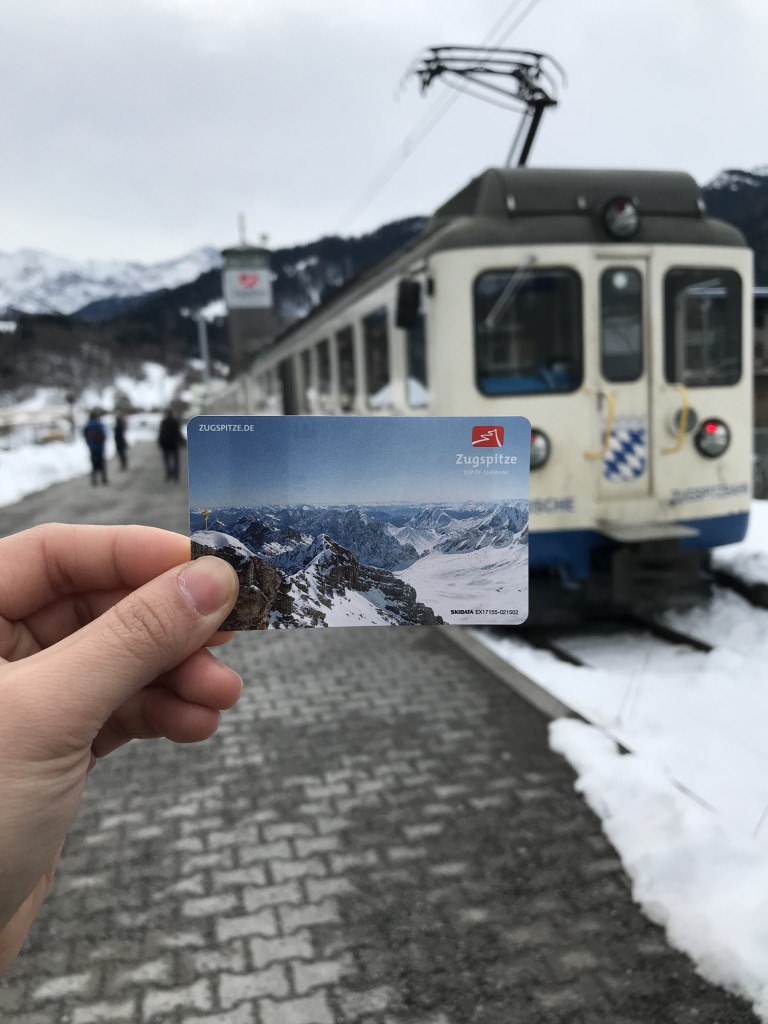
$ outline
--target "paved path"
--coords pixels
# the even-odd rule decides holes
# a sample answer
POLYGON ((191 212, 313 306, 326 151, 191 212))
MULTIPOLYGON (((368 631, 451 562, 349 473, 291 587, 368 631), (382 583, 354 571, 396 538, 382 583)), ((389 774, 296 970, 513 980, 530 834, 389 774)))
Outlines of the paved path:
POLYGON ((109 485, 92 486, 88 476, 54 485, 43 491, 28 496, 14 506, 0 507, 0 537, 40 523, 53 521, 74 523, 119 524, 141 523, 188 533, 188 498, 185 458, 182 452, 182 479, 175 483, 165 483, 161 455, 156 445, 141 442, 130 449, 131 468, 126 472, 120 472, 114 459, 108 461, 109 485))
MULTIPOLYGON (((573 791, 573 773, 547 746, 545 722, 539 715, 447 642, 438 629, 396 627, 241 635, 226 649, 225 658, 246 676, 246 692, 213 741, 193 748, 139 743, 108 758, 94 772, 54 890, 31 941, 0 993, 0 1020, 9 1024, 541 1024, 726 1024, 756 1020, 743 1002, 705 983, 632 904, 626 878, 596 819, 573 791)), ((185 508, 176 491, 164 490, 157 466, 103 491, 76 482, 50 489, 47 503, 59 518, 184 524, 185 508)), ((0 510, 0 534, 19 528, 46 506, 33 499, 19 509, 0 510)), ((136 453, 154 466, 155 452, 136 453)))

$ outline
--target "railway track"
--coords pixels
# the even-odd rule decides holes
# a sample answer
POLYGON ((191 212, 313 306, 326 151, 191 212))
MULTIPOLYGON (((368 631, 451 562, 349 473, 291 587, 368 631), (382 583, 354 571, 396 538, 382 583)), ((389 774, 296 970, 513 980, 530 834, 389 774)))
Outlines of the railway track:
POLYGON ((709 653, 714 650, 714 646, 698 638, 672 628, 651 618, 637 615, 629 615, 604 628, 596 630, 588 629, 580 630, 578 634, 573 631, 564 634, 553 631, 540 630, 522 631, 519 634, 520 639, 537 649, 548 651, 561 661, 579 667, 595 667, 568 649, 567 641, 569 637, 588 635, 606 636, 614 639, 618 636, 627 636, 628 640, 644 633, 649 633, 658 639, 673 646, 684 647, 702 653, 709 653))
POLYGON ((736 593, 755 607, 768 609, 768 583, 756 582, 752 583, 721 569, 712 569, 709 573, 712 582, 736 593))
MULTIPOLYGON (((643 634, 650 634, 657 639, 674 647, 682 647, 701 653, 711 653, 716 645, 672 627, 649 615, 626 612, 576 628, 523 628, 488 627, 491 631, 506 635, 514 635, 536 649, 548 651, 560 661, 579 667, 595 667, 568 648, 568 640, 577 637, 591 636, 615 639, 619 636, 627 636, 628 641, 643 634)), ((711 570, 708 575, 712 584, 737 594, 755 608, 768 609, 768 583, 751 583, 722 570, 711 570)))
MULTIPOLYGON (((715 586, 711 599, 698 610, 701 614, 679 616, 674 626, 643 615, 611 615, 580 624, 537 629, 492 627, 468 630, 458 627, 444 631, 453 643, 549 718, 575 717, 593 726, 612 739, 623 753, 642 752, 646 748, 657 752, 659 734, 647 734, 647 725, 635 715, 641 694, 647 694, 646 713, 666 721, 667 709, 658 701, 668 682, 671 687, 669 712, 672 732, 687 721, 702 744, 712 743, 719 757, 728 757, 729 743, 736 752, 743 745, 741 723, 732 716, 720 716, 712 700, 712 676, 727 673, 727 656, 734 656, 738 678, 738 659, 763 651, 766 603, 762 593, 768 594, 768 587, 749 585, 724 574, 712 580, 715 586), (751 613, 751 627, 731 637, 727 628, 743 614, 745 623, 750 621, 750 610, 728 600, 728 590, 758 611, 751 613), (525 648, 545 651, 564 664, 562 677, 554 662, 534 662, 525 655, 525 648), (715 643, 701 638, 720 636, 715 624, 723 608, 730 613, 721 620, 727 632, 715 643), (702 683, 701 701, 679 681, 699 679, 702 683), (585 690, 564 665, 585 669, 585 690), (726 661, 709 663, 700 656, 718 650, 726 655, 726 661)), ((721 782, 704 781, 700 793, 696 772, 688 773, 688 762, 675 757, 668 748, 664 771, 673 786, 710 811, 722 806, 721 782)), ((763 810, 756 825, 751 818, 755 801, 764 808, 763 791, 744 803, 741 813, 747 830, 759 829, 768 818, 768 807, 763 810)))

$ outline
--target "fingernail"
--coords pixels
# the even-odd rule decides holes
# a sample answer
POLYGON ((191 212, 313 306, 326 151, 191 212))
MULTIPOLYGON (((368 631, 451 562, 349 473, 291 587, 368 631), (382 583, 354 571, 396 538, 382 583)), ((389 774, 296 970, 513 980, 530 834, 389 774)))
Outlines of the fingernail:
POLYGON ((233 568, 222 559, 211 556, 205 556, 193 562, 180 573, 177 578, 181 593, 188 605, 199 615, 206 616, 218 611, 231 602, 238 584, 237 574, 233 568))

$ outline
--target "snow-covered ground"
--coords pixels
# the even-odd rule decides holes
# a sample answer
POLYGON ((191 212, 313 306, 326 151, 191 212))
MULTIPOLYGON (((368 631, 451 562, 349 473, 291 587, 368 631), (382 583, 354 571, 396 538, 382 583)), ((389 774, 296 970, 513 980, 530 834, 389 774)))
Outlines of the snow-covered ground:
POLYGON ((78 404, 84 408, 95 407, 112 410, 120 393, 128 398, 133 408, 148 410, 161 408, 167 405, 177 392, 184 376, 183 373, 170 374, 163 365, 152 362, 142 363, 143 379, 137 379, 124 374, 117 376, 113 385, 100 389, 86 389, 78 400, 78 404))
MULTIPOLYGON (((0 507, 14 503, 27 495, 44 489, 49 486, 90 472, 90 459, 87 447, 81 435, 81 426, 74 441, 54 441, 44 444, 25 443, 11 450, 0 450, 0 507)), ((154 413, 134 414, 128 418, 127 440, 130 445, 139 441, 154 440, 157 436, 160 414, 154 413)), ((108 459, 115 455, 112 439, 113 416, 104 416, 103 421, 109 438, 106 447, 106 455, 108 459)))
POLYGON ((750 1000, 759 1018, 768 1021, 768 858, 765 847, 735 830, 729 829, 713 814, 670 785, 668 775, 646 755, 621 755, 613 741, 592 726, 573 720, 559 720, 550 726, 550 744, 569 760, 579 775, 577 787, 602 821, 604 830, 616 849, 633 883, 633 896, 649 918, 665 928, 670 943, 690 955, 702 976, 750 1000))
MULTIPOLYGON (((79 397, 75 410, 76 435, 74 440, 52 440, 45 443, 34 443, 50 429, 69 438, 68 408, 62 391, 52 388, 40 388, 25 401, 14 406, 13 413, 36 423, 23 424, 0 438, 0 506, 11 504, 30 494, 62 481, 90 472, 90 458, 81 433, 89 408, 113 409, 119 392, 128 397, 134 408, 152 410, 165 406, 177 392, 182 379, 182 374, 170 374, 159 363, 143 363, 144 378, 139 380, 125 375, 118 376, 113 385, 100 389, 88 389, 79 397), (43 416, 47 408, 51 410, 50 422, 43 416)), ((139 441, 156 439, 161 413, 148 411, 131 414, 128 418, 127 436, 129 445, 139 441)), ((107 412, 103 418, 108 437, 106 449, 107 458, 114 456, 113 432, 114 416, 107 412)), ((11 410, 3 408, 0 413, 8 414, 11 410)))
MULTIPOLYGON (((477 634, 480 640, 593 724, 562 720, 552 726, 552 745, 569 759, 579 775, 578 786, 600 817, 633 882, 635 898, 649 916, 666 927, 670 941, 691 956, 703 975, 749 998, 763 1021, 768 1022, 768 688, 764 666, 768 663, 768 611, 755 608, 730 591, 720 590, 706 604, 686 612, 667 613, 664 621, 686 633, 699 636, 716 647, 709 655, 671 646, 651 636, 580 634, 559 641, 592 668, 570 666, 517 640, 477 634), (632 752, 621 756, 615 739, 632 752)), ((753 581, 768 581, 768 502, 754 502, 749 533, 744 543, 720 550, 717 563, 753 581)))
POLYGON ((728 571, 751 583, 768 583, 768 501, 754 501, 751 508, 749 527, 746 538, 742 543, 723 547, 717 550, 714 556, 714 565, 728 571))
POLYGON ((52 484, 84 474, 90 470, 90 460, 87 448, 83 440, 74 442, 53 442, 43 445, 25 444, 11 451, 0 451, 0 506, 12 504, 27 495, 46 488, 52 484))

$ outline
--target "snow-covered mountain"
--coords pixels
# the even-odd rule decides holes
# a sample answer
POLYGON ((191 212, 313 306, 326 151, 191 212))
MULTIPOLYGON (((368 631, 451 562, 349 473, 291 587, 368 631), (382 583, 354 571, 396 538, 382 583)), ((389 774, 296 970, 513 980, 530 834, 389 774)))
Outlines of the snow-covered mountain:
POLYGON ((192 533, 192 555, 214 554, 227 560, 237 570, 241 586, 237 606, 222 627, 254 629, 318 626, 412 624, 439 624, 443 621, 428 607, 419 601, 413 587, 386 570, 362 565, 354 555, 326 535, 319 535, 313 542, 297 544, 292 560, 277 557, 272 562, 253 554, 235 537, 217 531, 205 530, 192 533))
POLYGON ((424 604, 418 601, 416 591, 389 571, 361 564, 352 553, 323 533, 310 545, 303 545, 303 567, 298 568, 295 562, 286 578, 293 607, 290 616, 277 610, 270 623, 276 628, 299 625, 340 626, 345 625, 428 624, 439 624, 441 620, 424 604))
POLYGON ((203 247, 180 257, 155 263, 143 263, 120 260, 76 260, 33 249, 23 249, 16 252, 0 252, 0 315, 5 311, 71 314, 93 302, 100 300, 143 295, 177 287, 197 279, 202 274, 221 265, 219 250, 212 247, 203 247))
POLYGON ((497 506, 439 505, 419 510, 400 526, 388 525, 389 532, 402 544, 411 544, 421 556, 435 548, 448 553, 473 550, 482 546, 504 546, 522 538, 521 533, 527 526, 528 509, 525 500, 511 505, 497 506))
POLYGON ((405 623, 438 623, 447 619, 469 621, 477 614, 489 616, 484 621, 521 622, 527 614, 527 500, 506 503, 403 505, 389 507, 394 522, 388 522, 387 506, 272 506, 207 509, 207 530, 202 509, 191 510, 193 551, 213 550, 236 567, 241 580, 241 596, 229 624, 236 628, 405 623))
POLYGON ((517 541, 525 543, 527 536, 528 511, 527 502, 520 501, 511 506, 499 506, 488 513, 482 514, 470 520, 459 521, 443 532, 443 536, 435 546, 435 550, 447 553, 458 553, 472 551, 485 547, 508 547, 517 541))
POLYGON ((706 190, 722 190, 730 192, 738 192, 742 187, 755 188, 762 188, 768 179, 768 165, 760 165, 749 171, 741 169, 727 169, 720 172, 702 188, 706 190))
POLYGON ((755 254, 755 278, 758 285, 768 285, 768 166, 759 166, 750 171, 739 169, 724 170, 702 188, 702 192, 708 215, 727 221, 741 230, 755 254))
MULTIPOLYGON (((300 536, 304 536, 304 544, 325 533, 339 544, 348 549, 365 565, 394 571, 405 568, 419 557, 419 552, 412 546, 393 537, 384 523, 358 508, 331 508, 302 506, 277 509, 270 507, 252 509, 249 516, 241 516, 233 521, 229 531, 253 547, 253 552, 267 558, 273 553, 264 547, 270 543, 282 546, 283 551, 292 546, 300 536)), ((217 517, 226 521, 227 513, 217 509, 217 517)))

